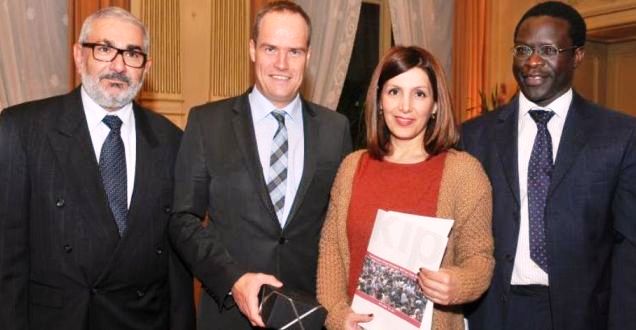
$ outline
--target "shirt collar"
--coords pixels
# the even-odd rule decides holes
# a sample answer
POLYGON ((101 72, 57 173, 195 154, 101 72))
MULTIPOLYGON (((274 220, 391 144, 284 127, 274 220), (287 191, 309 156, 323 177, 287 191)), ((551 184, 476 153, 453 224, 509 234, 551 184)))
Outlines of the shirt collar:
POLYGON ((545 109, 549 109, 553 111, 556 115, 564 120, 567 114, 573 97, 573 92, 571 87, 569 90, 562 95, 546 106, 542 107, 527 99, 523 93, 524 92, 520 92, 519 101, 519 118, 521 118, 526 115, 527 115, 530 110, 538 108, 545 109))
MULTIPOLYGON (((254 122, 258 122, 268 116, 273 110, 278 108, 260 92, 255 85, 248 97, 251 105, 252 105, 251 110, 254 122)), ((302 120, 302 102, 298 93, 295 98, 286 106, 280 109, 286 113, 288 118, 295 122, 298 122, 302 120)))
POLYGON ((130 125, 132 118, 132 101, 120 109, 113 111, 108 111, 96 103, 88 94, 82 85, 81 94, 83 106, 87 122, 89 128, 93 128, 102 123, 103 118, 107 115, 115 115, 119 117, 122 121, 122 127, 130 125))

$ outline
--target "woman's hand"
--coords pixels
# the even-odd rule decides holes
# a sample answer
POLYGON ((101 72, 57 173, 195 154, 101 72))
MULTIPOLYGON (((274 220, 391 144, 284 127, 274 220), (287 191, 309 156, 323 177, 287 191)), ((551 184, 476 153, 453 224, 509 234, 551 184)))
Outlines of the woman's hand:
POLYGON ((418 282, 425 296, 430 300, 437 304, 444 305, 449 305, 456 304, 458 301, 457 296, 459 288, 456 278, 453 277, 452 274, 444 269, 440 269, 439 271, 432 271, 424 268, 420 268, 420 272, 418 274, 418 282))
POLYGON ((362 328, 359 325, 359 323, 363 323, 370 322, 373 318, 373 314, 358 314, 351 311, 346 315, 345 320, 344 329, 347 330, 358 330, 362 328))

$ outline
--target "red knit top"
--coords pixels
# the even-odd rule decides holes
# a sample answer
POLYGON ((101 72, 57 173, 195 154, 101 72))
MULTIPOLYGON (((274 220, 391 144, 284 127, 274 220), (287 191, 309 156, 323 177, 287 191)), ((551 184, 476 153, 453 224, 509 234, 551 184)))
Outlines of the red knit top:
POLYGON ((358 280, 378 209, 427 216, 436 216, 438 195, 446 154, 445 152, 418 163, 412 164, 398 164, 373 159, 366 153, 362 155, 353 180, 352 192, 347 221, 347 233, 350 255, 350 263, 348 289, 349 296, 352 297, 357 286, 358 280))

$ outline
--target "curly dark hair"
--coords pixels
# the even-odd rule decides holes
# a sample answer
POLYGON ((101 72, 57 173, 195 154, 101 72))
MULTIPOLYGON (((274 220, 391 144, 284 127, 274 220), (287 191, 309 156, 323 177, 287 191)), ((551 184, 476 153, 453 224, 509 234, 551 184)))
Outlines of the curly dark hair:
POLYGON ((571 6, 565 3, 557 1, 546 1, 538 4, 529 9, 522 17, 516 26, 514 36, 516 38, 520 25, 527 19, 531 17, 543 16, 547 16, 564 19, 569 25, 569 36, 574 46, 581 47, 585 45, 586 39, 586 24, 583 18, 577 10, 571 6))

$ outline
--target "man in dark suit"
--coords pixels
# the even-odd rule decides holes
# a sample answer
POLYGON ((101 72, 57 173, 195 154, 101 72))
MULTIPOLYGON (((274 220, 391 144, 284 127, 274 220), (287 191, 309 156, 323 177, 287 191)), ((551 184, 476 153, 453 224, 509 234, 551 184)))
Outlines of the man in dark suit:
POLYGON ((194 329, 194 314, 191 276, 170 247, 167 230, 173 187, 173 170, 181 132, 166 119, 132 102, 151 63, 147 57, 148 35, 142 22, 123 9, 110 7, 96 12, 84 22, 78 43, 72 48, 76 67, 83 84, 69 94, 27 103, 6 109, 0 117, 0 329, 6 330, 185 329, 194 329))
POLYGON ((571 86, 574 72, 583 59, 586 31, 585 22, 574 8, 559 2, 545 2, 535 6, 522 17, 515 30, 513 54, 513 72, 520 89, 519 95, 501 108, 463 125, 462 146, 481 161, 492 183, 493 191, 493 225, 496 265, 491 287, 468 314, 471 330, 524 329, 565 329, 569 330, 636 329, 636 173, 636 122, 634 118, 604 108, 589 102, 573 91, 571 86))
POLYGON ((255 86, 240 96, 194 108, 191 113, 178 155, 176 169, 174 215, 169 226, 173 244, 205 288, 200 305, 199 325, 200 329, 249 329, 253 326, 264 326, 258 311, 257 293, 264 283, 314 295, 319 236, 328 203, 330 188, 341 159, 351 150, 348 122, 344 116, 304 100, 298 94, 309 55, 310 21, 303 9, 290 1, 270 3, 257 14, 249 47, 256 79, 255 86), (206 228, 201 224, 206 212, 210 220, 206 228))

